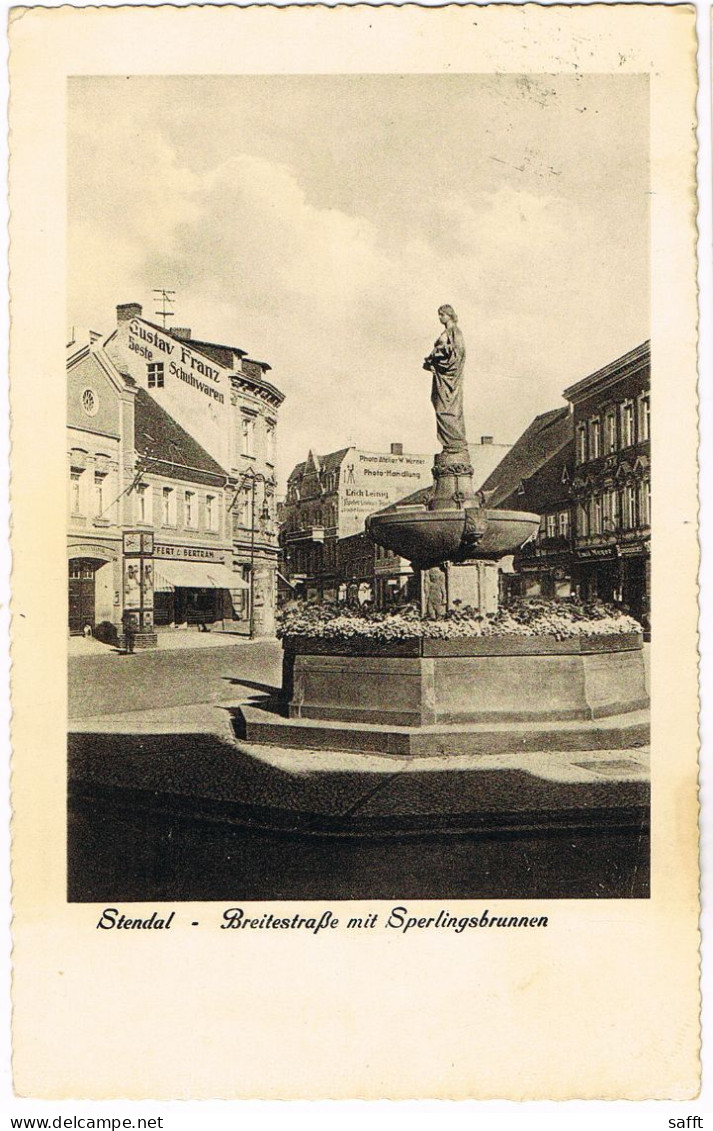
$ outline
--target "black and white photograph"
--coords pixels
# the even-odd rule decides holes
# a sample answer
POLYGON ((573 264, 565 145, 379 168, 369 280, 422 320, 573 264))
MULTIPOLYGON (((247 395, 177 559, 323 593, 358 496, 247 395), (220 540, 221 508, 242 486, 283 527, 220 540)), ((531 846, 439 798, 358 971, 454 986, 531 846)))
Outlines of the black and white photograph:
POLYGON ((697 14, 686 4, 259 4, 103 6, 21 10, 10 24, 10 205, 12 553, 13 1087, 33 1102, 111 1103, 141 1131, 137 1110, 179 1131, 205 1101, 199 1122, 215 1129, 244 1115, 234 1102, 310 1101, 382 1102, 481 1101, 504 1113, 559 1101, 620 1106, 656 1100, 660 1127, 680 1128, 700 1089, 699 646, 698 360, 710 339, 697 319, 697 153, 697 14))
POLYGON ((649 76, 578 74, 76 77, 68 80, 68 386, 69 900, 646 898, 649 891, 649 654, 656 642, 651 587, 649 76))

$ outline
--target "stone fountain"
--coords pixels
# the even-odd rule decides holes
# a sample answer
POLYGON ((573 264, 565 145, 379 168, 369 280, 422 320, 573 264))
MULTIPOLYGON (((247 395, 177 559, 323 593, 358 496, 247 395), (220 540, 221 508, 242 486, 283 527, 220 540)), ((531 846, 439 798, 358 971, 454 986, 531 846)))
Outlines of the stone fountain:
MULTIPOLYGON (((612 749, 645 744, 649 721, 639 714, 648 704, 640 633, 620 633, 612 635, 568 638, 495 635, 454 639, 429 636, 385 643, 315 639, 284 641, 283 692, 290 718, 279 720, 251 707, 243 708, 247 740, 308 748, 416 755, 492 753, 508 750, 612 749)), ((465 605, 487 614, 498 611, 498 560, 520 548, 539 528, 539 514, 489 509, 474 490, 463 412, 464 339, 451 306, 438 309, 443 331, 423 365, 432 375, 432 398, 441 450, 434 458, 432 491, 426 502, 396 503, 370 516, 365 527, 372 540, 411 562, 423 579, 422 615, 434 619, 465 605)))

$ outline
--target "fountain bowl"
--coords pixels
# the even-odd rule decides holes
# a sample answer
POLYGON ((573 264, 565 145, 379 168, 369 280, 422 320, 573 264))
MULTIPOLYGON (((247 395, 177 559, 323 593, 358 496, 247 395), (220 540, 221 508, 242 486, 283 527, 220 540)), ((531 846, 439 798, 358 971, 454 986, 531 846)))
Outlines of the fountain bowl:
POLYGON ((372 540, 422 568, 440 564, 447 560, 496 559, 516 552, 539 528, 540 516, 533 513, 482 508, 477 506, 431 510, 424 504, 401 505, 396 505, 368 516, 365 529, 372 540))

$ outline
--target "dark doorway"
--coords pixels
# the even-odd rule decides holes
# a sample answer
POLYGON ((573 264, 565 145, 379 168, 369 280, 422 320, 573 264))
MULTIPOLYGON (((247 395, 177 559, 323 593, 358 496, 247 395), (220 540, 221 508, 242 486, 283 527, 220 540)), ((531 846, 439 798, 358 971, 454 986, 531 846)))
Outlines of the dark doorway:
POLYGON ((71 635, 81 635, 87 625, 93 630, 95 626, 95 574, 97 563, 90 559, 77 558, 69 561, 69 630, 71 635))

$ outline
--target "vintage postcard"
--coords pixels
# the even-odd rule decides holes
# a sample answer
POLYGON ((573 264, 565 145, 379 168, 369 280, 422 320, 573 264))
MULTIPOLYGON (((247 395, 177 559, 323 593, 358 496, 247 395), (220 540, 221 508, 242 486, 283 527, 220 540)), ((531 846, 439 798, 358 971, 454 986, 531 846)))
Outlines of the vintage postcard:
POLYGON ((468 6, 18 9, 11 11, 11 345, 13 553, 14 1079, 18 1095, 54 1099, 693 1099, 699 1089, 697 708, 696 13, 689 5, 468 6))

